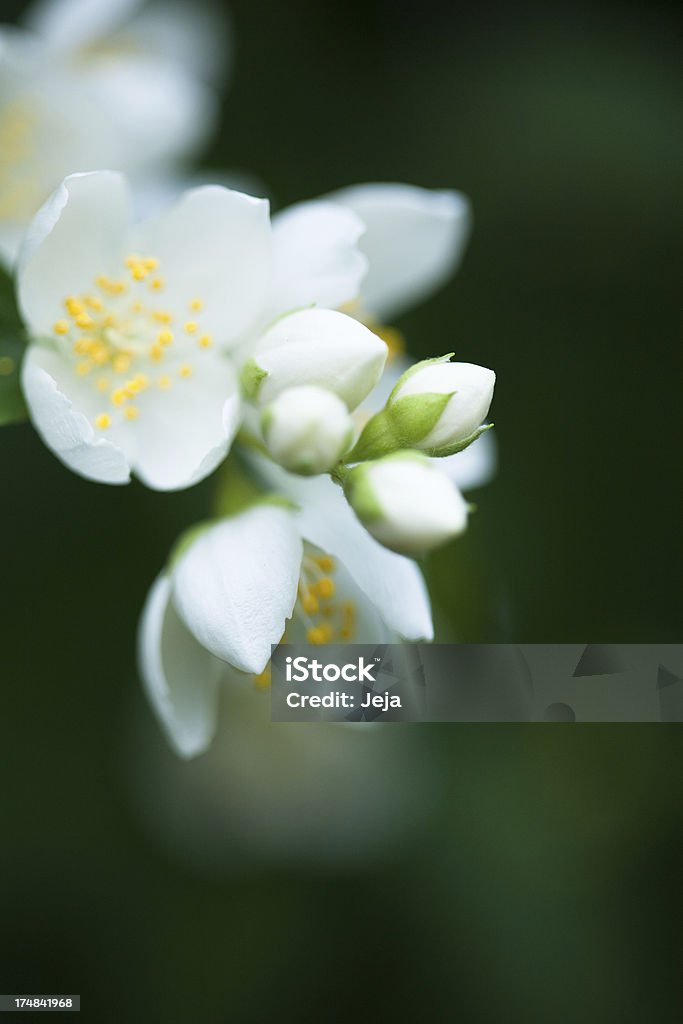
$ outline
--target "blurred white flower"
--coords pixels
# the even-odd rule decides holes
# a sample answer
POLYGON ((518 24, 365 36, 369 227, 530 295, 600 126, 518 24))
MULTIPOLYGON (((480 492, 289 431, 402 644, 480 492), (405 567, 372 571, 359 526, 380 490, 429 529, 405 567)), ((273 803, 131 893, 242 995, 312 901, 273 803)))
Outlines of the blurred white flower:
POLYGON ((344 479, 344 490, 350 505, 367 530, 381 543, 392 550, 417 558, 464 532, 467 524, 467 505, 451 479, 440 471, 436 463, 417 452, 402 451, 371 462, 365 462, 351 469, 344 479))
MULTIPOLYGON (((46 443, 68 467, 85 477, 108 483, 125 483, 132 471, 150 487, 164 491, 188 486, 209 474, 225 455, 239 423, 239 403, 234 366, 250 352, 259 351, 264 335, 272 379, 281 382, 280 367, 289 384, 324 382, 337 371, 341 374, 334 386, 348 402, 367 393, 381 371, 386 348, 369 330, 336 311, 309 310, 288 315, 304 282, 310 295, 342 301, 357 290, 365 265, 355 246, 362 227, 353 214, 340 208, 324 217, 325 225, 335 222, 342 228, 326 237, 311 223, 310 240, 325 257, 325 273, 314 263, 308 280, 302 271, 289 290, 282 285, 281 265, 296 266, 297 255, 272 240, 267 203, 215 185, 190 191, 159 219, 136 228, 132 221, 126 180, 111 171, 70 176, 34 219, 23 246, 17 272, 19 304, 31 338, 21 377, 31 418, 46 443), (310 345, 323 328, 329 345, 310 345), (278 318, 275 339, 267 327, 274 317, 278 318)), ((270 378, 260 371, 264 394, 271 396, 270 378)))
POLYGON ((210 14, 201 7, 178 4, 145 4, 131 0, 44 0, 30 7, 24 22, 28 31, 7 27, 0 29, 0 256, 6 264, 13 261, 25 226, 50 193, 69 172, 111 167, 125 171, 141 181, 191 154, 206 140, 216 124, 217 103, 209 77, 219 78, 220 53, 227 54, 227 38, 210 14))
POLYGON ((354 430, 353 422, 343 401, 331 391, 315 386, 299 386, 284 390, 261 414, 261 430, 268 452, 276 462, 292 472, 308 475, 327 473, 334 468, 350 445, 354 430))
POLYGON ((151 589, 140 624, 139 662, 146 693, 175 750, 183 757, 194 757, 208 747, 215 732, 219 686, 241 687, 264 682, 272 645, 282 641, 322 644, 333 642, 384 643, 401 636, 409 640, 432 639, 430 602, 419 570, 412 561, 390 552, 375 542, 358 523, 338 488, 323 476, 307 480, 278 471, 283 490, 298 495, 298 511, 262 503, 204 528, 182 545, 181 552, 151 589))
POLYGON ((327 203, 343 206, 356 214, 365 229, 358 245, 367 258, 368 271, 356 296, 358 315, 362 318, 368 316, 381 323, 386 323, 417 304, 447 281, 457 269, 470 234, 471 216, 469 201, 461 193, 450 190, 431 190, 406 184, 368 183, 342 189, 322 199, 299 204, 274 216, 274 230, 294 232, 295 221, 302 223, 312 216, 315 205, 327 203))

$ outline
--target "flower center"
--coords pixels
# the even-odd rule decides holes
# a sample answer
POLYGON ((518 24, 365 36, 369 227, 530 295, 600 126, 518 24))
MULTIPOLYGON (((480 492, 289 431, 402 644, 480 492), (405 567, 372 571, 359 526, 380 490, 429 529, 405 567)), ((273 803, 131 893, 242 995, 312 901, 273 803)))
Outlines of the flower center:
POLYGON ((334 577, 336 566, 334 559, 327 555, 314 555, 306 553, 303 559, 297 599, 294 614, 306 627, 306 637, 308 644, 323 645, 336 642, 350 642, 355 634, 356 618, 356 611, 354 603, 348 600, 340 601, 336 594, 336 585, 334 577))
POLYGON ((86 294, 69 296, 64 299, 65 316, 52 325, 54 333, 72 362, 74 375, 88 380, 107 405, 92 421, 98 429, 105 430, 120 420, 135 421, 140 414, 140 396, 151 387, 167 392, 177 379, 187 382, 193 373, 193 365, 186 359, 190 345, 201 353, 212 347, 212 336, 202 330, 199 316, 204 306, 200 297, 189 301, 186 320, 176 326, 172 312, 163 307, 161 296, 166 286, 157 259, 133 254, 125 259, 125 272, 117 280, 101 274, 95 279, 92 291, 86 294))

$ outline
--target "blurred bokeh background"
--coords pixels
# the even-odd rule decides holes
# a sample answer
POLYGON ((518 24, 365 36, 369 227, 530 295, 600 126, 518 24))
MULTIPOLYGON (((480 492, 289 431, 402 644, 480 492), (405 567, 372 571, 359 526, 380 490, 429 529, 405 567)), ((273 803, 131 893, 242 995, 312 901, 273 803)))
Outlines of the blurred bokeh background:
MULTIPOLYGON (((368 1018, 406 1020, 667 1022, 681 1018, 681 732, 678 726, 388 726, 402 743, 401 786, 427 778, 430 797, 381 856, 329 859, 244 856, 207 865, 179 853, 158 828, 147 758, 172 782, 178 770, 138 690, 133 637, 144 594, 177 534, 209 507, 211 485, 171 496, 84 483, 61 467, 26 425, 0 433, 2 646, 0 701, 0 988, 5 992, 81 992, 86 1020, 207 1022, 368 1018)), ((659 2, 486 3, 232 0, 235 60, 218 139, 203 155, 204 168, 245 170, 263 182, 277 207, 351 183, 379 179, 462 189, 474 202, 474 235, 457 279, 398 325, 419 357, 448 351, 495 368, 500 469, 496 482, 474 495, 479 509, 467 536, 427 565, 444 640, 517 642, 682 642, 681 306, 682 92, 678 5, 659 2)), ((380 743, 372 774, 352 780, 361 802, 397 764, 380 743)), ((347 848, 363 843, 353 816, 334 823, 347 848)), ((314 809, 331 801, 322 775, 314 809)), ((22 3, 4 4, 5 21, 20 13, 22 3)))

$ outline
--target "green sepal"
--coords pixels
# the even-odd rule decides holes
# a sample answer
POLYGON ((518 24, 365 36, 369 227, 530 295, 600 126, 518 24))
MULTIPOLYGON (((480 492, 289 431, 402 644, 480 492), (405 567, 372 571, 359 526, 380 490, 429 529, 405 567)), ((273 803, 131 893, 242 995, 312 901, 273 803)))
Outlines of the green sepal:
POLYGON ((424 454, 433 458, 440 458, 449 456, 460 452, 467 448, 485 432, 493 428, 494 424, 490 423, 481 426, 466 438, 453 444, 431 449, 424 449, 424 454))
POLYGON ((264 378, 268 376, 268 372, 258 365, 254 358, 250 358, 243 366, 240 376, 240 381, 241 389, 245 397, 252 401, 256 399, 261 385, 264 378))
POLYGON ((346 457, 346 461, 353 462, 373 460, 403 449, 415 447, 435 426, 454 393, 428 393, 407 396, 388 404, 383 410, 368 421, 352 451, 346 457))
POLYGON ((0 426, 23 421, 27 418, 27 411, 20 385, 20 366, 26 347, 23 327, 17 309, 12 280, 4 270, 0 270, 0 426))
POLYGON ((371 485, 364 466, 358 466, 350 471, 343 481, 344 492, 348 502, 360 520, 366 523, 382 519, 385 514, 371 485))

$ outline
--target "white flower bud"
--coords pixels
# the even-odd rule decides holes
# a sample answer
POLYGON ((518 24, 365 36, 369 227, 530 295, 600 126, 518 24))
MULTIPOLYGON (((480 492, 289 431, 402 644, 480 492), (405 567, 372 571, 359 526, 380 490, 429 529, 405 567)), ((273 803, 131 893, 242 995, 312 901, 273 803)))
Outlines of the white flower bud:
POLYGON ((475 364, 452 362, 446 357, 421 361, 401 376, 390 395, 385 408, 368 422, 350 459, 354 461, 377 458, 402 448, 411 448, 436 456, 450 455, 467 447, 483 431, 481 425, 488 412, 493 396, 495 372, 475 364))
POLYGON ((353 423, 344 402, 335 394, 322 388, 313 386, 302 386, 285 389, 264 410, 261 417, 261 426, 265 444, 274 460, 290 471, 304 475, 327 473, 337 464, 351 443, 353 432, 353 423))
POLYGON ((363 463, 350 470, 343 481, 347 499, 358 517, 369 531, 379 542, 395 551, 415 557, 420 556, 463 532, 467 524, 468 506, 455 485, 430 460, 415 452, 401 452, 383 458, 375 462, 363 463))
POLYGON ((257 352, 247 363, 242 374, 242 384, 247 396, 261 403, 270 403, 286 388, 304 385, 314 385, 336 393, 350 410, 354 409, 374 387, 382 373, 387 353, 386 344, 363 325, 352 318, 336 311, 310 309, 290 314, 280 319, 266 332, 257 352))

